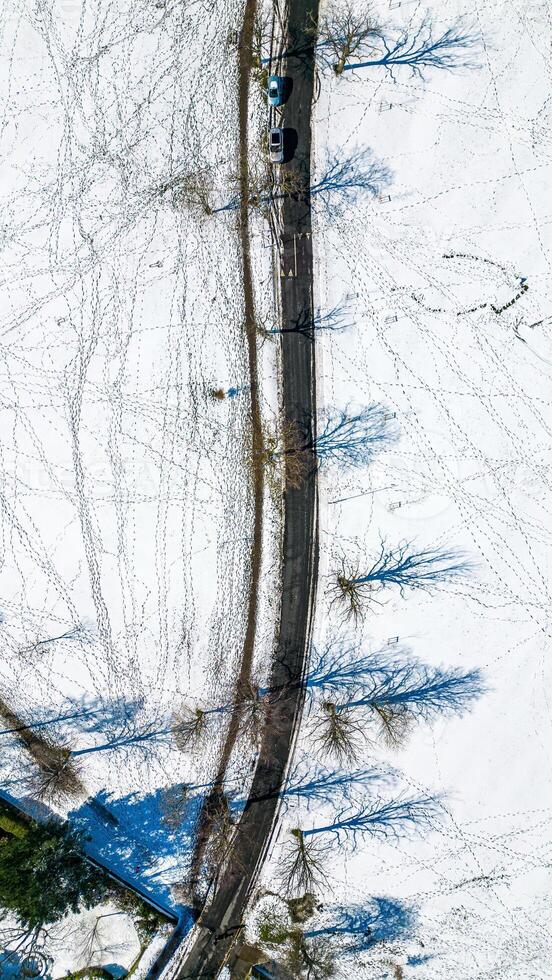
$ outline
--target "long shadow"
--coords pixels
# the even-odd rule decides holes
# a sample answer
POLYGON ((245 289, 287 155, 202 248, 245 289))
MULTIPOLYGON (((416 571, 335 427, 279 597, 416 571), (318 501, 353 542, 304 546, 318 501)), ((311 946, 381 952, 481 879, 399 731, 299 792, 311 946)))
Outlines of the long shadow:
POLYGON ((481 38, 460 19, 450 27, 437 35, 430 17, 426 17, 415 30, 404 29, 393 40, 382 31, 377 35, 380 42, 380 51, 356 63, 345 64, 343 71, 351 71, 374 67, 384 68, 394 78, 394 72, 401 68, 409 70, 411 74, 423 78, 428 69, 451 71, 472 70, 479 67, 479 58, 469 54, 470 51, 481 51, 481 38))
MULTIPOLYGON (((284 164, 294 163, 295 176, 290 185, 286 185, 288 169, 284 166, 280 183, 276 182, 271 187, 253 188, 241 188, 241 192, 216 209, 214 213, 247 209, 254 204, 268 206, 291 200, 301 212, 295 214, 296 230, 303 230, 303 224, 310 224, 310 209, 321 211, 331 219, 341 216, 347 207, 351 213, 362 196, 376 197, 392 181, 392 173, 384 162, 374 157, 370 148, 358 148, 345 154, 334 153, 327 156, 319 177, 313 181, 304 160, 294 161, 298 143, 298 133, 294 127, 284 127, 284 164), (253 199, 249 196, 254 190, 253 199)), ((288 328, 284 327, 280 332, 284 332, 288 328)))
POLYGON ((355 791, 363 790, 376 785, 380 787, 390 782, 394 774, 391 770, 385 771, 378 769, 359 769, 348 772, 340 770, 328 770, 321 766, 314 769, 303 771, 297 765, 289 774, 284 788, 256 796, 243 797, 238 793, 230 794, 230 803, 233 810, 238 813, 245 807, 246 803, 250 806, 279 797, 285 807, 289 801, 303 800, 308 805, 312 803, 331 803, 335 804, 336 800, 348 801, 355 791))
POLYGON ((140 700, 126 701, 119 699, 103 699, 86 696, 80 699, 67 701, 54 716, 46 705, 33 707, 32 718, 28 719, 15 714, 4 701, 0 701, 0 716, 4 717, 9 726, 0 731, 0 736, 15 735, 22 732, 50 728, 55 730, 55 726, 61 726, 65 723, 72 723, 69 728, 78 732, 93 734, 98 733, 105 734, 112 730, 120 730, 134 718, 143 704, 140 700))
POLYGON ((364 835, 382 839, 413 836, 434 828, 442 814, 442 797, 428 794, 416 796, 402 794, 393 799, 370 799, 364 803, 347 804, 335 813, 332 823, 307 829, 301 832, 304 838, 320 835, 324 835, 331 840, 333 846, 349 845, 355 851, 364 835))
POLYGON ((317 929, 310 929, 305 932, 305 938, 313 939, 325 936, 344 937, 348 940, 346 948, 348 953, 359 953, 378 943, 393 942, 411 934, 416 924, 417 918, 415 910, 409 905, 399 900, 376 896, 370 899, 366 906, 347 906, 330 909, 328 913, 332 921, 328 924, 317 929))
POLYGON ((104 790, 68 814, 68 820, 75 829, 83 831, 88 839, 87 852, 126 879, 141 885, 160 902, 174 906, 169 887, 162 879, 170 876, 171 884, 184 881, 188 868, 201 800, 199 793, 188 796, 184 784, 166 790, 160 789, 142 796, 132 793, 118 798, 104 790), (104 817, 106 813, 112 817, 112 823, 104 817))
POLYGON ((339 710, 360 707, 410 711, 415 717, 429 720, 436 715, 460 714, 472 707, 476 700, 485 693, 486 688, 481 671, 477 669, 465 670, 427 665, 413 657, 408 649, 396 647, 391 654, 388 649, 363 655, 360 650, 347 644, 336 643, 320 654, 307 675, 305 683, 308 693, 333 694, 339 696, 339 710))
POLYGON ((283 141, 284 163, 290 162, 294 157, 298 142, 298 137, 297 132, 294 128, 288 127, 283 128, 283 141))

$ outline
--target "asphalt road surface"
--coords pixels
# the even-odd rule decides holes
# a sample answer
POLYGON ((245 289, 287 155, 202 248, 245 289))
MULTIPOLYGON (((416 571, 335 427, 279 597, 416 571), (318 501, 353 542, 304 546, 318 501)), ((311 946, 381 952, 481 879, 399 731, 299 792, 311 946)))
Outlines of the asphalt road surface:
MULTIPOLYGON (((301 712, 303 695, 300 683, 308 652, 317 575, 318 550, 316 473, 312 472, 299 488, 286 490, 284 519, 282 599, 278 647, 269 686, 281 694, 271 704, 248 801, 238 828, 234 855, 194 928, 194 941, 175 975, 179 978, 215 978, 219 973, 243 925, 244 910, 269 845, 278 809, 278 800, 301 712)), ((310 439, 314 437, 315 415, 315 346, 313 340, 292 329, 298 318, 313 315, 313 260, 309 195, 298 200, 284 199, 280 223, 280 261, 281 345, 284 411, 288 419, 300 425, 310 439)), ((276 70, 294 79, 291 95, 281 114, 281 126, 298 134, 293 160, 283 165, 300 175, 308 188, 310 184, 311 114, 314 86, 313 52, 308 29, 317 13, 318 0, 290 0, 285 51, 301 53, 287 57, 276 70)))

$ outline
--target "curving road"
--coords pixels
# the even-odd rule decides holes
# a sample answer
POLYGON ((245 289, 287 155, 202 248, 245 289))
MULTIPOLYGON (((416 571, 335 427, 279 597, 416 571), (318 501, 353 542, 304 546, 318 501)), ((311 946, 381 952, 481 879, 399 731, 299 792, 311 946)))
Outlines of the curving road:
MULTIPOLYGON (((239 824, 232 855, 193 931, 192 942, 182 962, 172 974, 176 979, 217 977, 242 927, 244 911, 270 842, 278 810, 280 794, 297 727, 301 717, 303 694, 298 681, 302 678, 309 648, 317 575, 318 549, 316 472, 297 489, 288 488, 285 495, 281 607, 278 646, 268 686, 281 693, 270 707, 248 801, 239 824)), ((301 200, 284 198, 280 216, 280 269, 275 270, 280 282, 281 346, 284 412, 287 419, 300 424, 315 441, 315 342, 291 329, 299 317, 313 316, 313 263, 310 202, 303 194, 301 200)), ((294 158, 284 166, 300 175, 305 186, 310 186, 311 112, 314 90, 314 65, 312 37, 309 31, 318 14, 318 0, 290 0, 284 40, 284 51, 301 53, 283 59, 279 71, 293 78, 293 88, 287 104, 283 107, 279 124, 298 135, 294 158)))

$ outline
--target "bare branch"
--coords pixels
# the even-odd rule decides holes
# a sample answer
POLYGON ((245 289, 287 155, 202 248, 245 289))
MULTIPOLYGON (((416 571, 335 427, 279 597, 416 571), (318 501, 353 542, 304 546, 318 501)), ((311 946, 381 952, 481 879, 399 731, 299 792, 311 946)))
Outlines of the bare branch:
POLYGON ((318 25, 311 32, 316 40, 316 54, 323 65, 330 65, 337 75, 342 74, 347 64, 365 57, 371 52, 376 50, 375 40, 381 31, 370 6, 348 0, 330 4, 326 12, 320 17, 318 25))
POLYGON ((301 830, 296 828, 290 831, 292 840, 288 842, 279 870, 279 877, 286 894, 316 892, 329 882, 329 877, 324 869, 324 863, 328 848, 321 842, 313 839, 307 840, 301 830))
POLYGON ((356 763, 359 759, 363 743, 363 729, 353 711, 338 707, 334 702, 327 701, 322 704, 322 714, 313 727, 313 740, 315 751, 319 754, 335 760, 341 764, 346 763, 356 763))

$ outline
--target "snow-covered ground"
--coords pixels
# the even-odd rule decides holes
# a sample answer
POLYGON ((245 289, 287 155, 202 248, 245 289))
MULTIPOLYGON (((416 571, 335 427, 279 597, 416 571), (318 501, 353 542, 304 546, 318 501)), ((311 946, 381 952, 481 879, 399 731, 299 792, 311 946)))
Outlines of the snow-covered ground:
MULTIPOLYGON (((240 26, 240 1, 87 3, 76 0, 7 0, 2 9, 2 182, 1 189, 2 297, 0 365, 1 538, 0 599, 0 698, 19 719, 70 750, 84 791, 51 804, 93 836, 93 851, 127 877, 139 879, 160 901, 170 901, 169 885, 184 879, 194 807, 187 826, 175 826, 175 794, 184 783, 205 783, 217 758, 217 730, 199 760, 178 749, 169 728, 182 705, 219 704, 227 700, 243 644, 249 583, 252 518, 248 359, 243 327, 243 288, 235 211, 206 216, 188 191, 200 174, 216 207, 236 197, 237 105, 236 49, 230 37, 240 26), (92 797, 106 808, 99 813, 84 801, 92 797)), ((278 508, 267 493, 265 523, 267 580, 261 599, 256 656, 260 665, 270 656, 277 601, 278 508)), ((27 797, 35 766, 3 719, 2 786, 15 797, 27 797)), ((269 320, 273 297, 269 249, 260 224, 254 227, 252 254, 260 313, 269 320)), ((265 343, 260 358, 262 412, 270 423, 275 413, 275 344, 265 343)))
MULTIPOLYGON (((2 292, 0 406, 2 523, 0 696, 20 718, 77 752, 83 797, 57 805, 95 837, 90 849, 165 902, 186 871, 190 834, 173 820, 183 783, 205 782, 216 759, 217 741, 196 762, 176 748, 170 732, 171 714, 185 702, 209 705, 225 699, 243 641, 251 531, 247 390, 218 402, 208 392, 248 386, 238 243, 232 212, 207 219, 183 203, 178 180, 196 172, 213 174, 222 204, 235 174, 236 61, 227 36, 239 26, 242 2, 85 3, 7 0, 2 11, 2 292)), ((424 663, 482 669, 488 690, 464 716, 417 727, 399 753, 372 744, 362 762, 379 772, 373 792, 445 795, 437 828, 397 840, 366 837, 355 852, 333 847, 329 861, 332 883, 318 927, 332 929, 332 909, 365 909, 375 922, 383 901, 394 903, 396 929, 378 924, 385 942, 356 956, 354 976, 530 980, 549 976, 551 834, 549 665, 551 541, 550 455, 552 347, 549 187, 552 175, 550 47, 552 27, 546 1, 491 0, 470 5, 444 0, 430 10, 439 31, 463 14, 483 43, 468 54, 480 67, 460 72, 427 71, 424 82, 402 67, 392 77, 379 68, 323 77, 315 114, 316 167, 369 149, 384 174, 376 196, 361 194, 316 213, 317 295, 322 310, 346 302, 354 327, 318 336, 319 402, 339 406, 382 402, 395 417, 401 439, 376 457, 369 471, 321 472, 322 559, 316 645, 344 635, 368 651, 409 649, 424 663), (464 551, 474 566, 467 578, 402 597, 390 589, 358 625, 343 622, 329 592, 342 561, 361 567, 376 555, 382 538, 464 551)), ((271 650, 277 577, 278 506, 265 516, 266 575, 257 656, 262 664, 271 650)), ((3 734, 3 786, 14 796, 26 796, 33 767, 19 743, 3 734)), ((269 253, 255 219, 254 258, 260 305, 270 317, 269 253)), ((332 822, 332 807, 294 807, 287 798, 282 829, 332 822)), ((397 27, 418 23, 429 5, 377 1, 375 10, 397 27)), ((262 346, 263 412, 274 417, 275 345, 262 346)), ((297 750, 312 756, 308 717, 297 750)), ((349 977, 353 962, 344 956, 339 968, 349 977)))
MULTIPOLYGON (((552 352, 551 221, 549 188, 552 182, 550 43, 552 28, 547 2, 389 3, 372 5, 387 23, 413 28, 428 7, 439 33, 463 14, 483 44, 468 53, 481 67, 461 72, 427 71, 424 83, 404 67, 393 78, 379 67, 323 77, 315 124, 316 165, 322 175, 328 155, 344 158, 366 147, 389 174, 374 198, 367 194, 317 218, 318 291, 321 308, 330 309, 348 297, 352 330, 319 334, 320 398, 327 405, 383 403, 396 418, 401 440, 376 457, 368 472, 322 473, 322 559, 317 646, 340 634, 363 641, 364 650, 392 653, 402 645, 427 664, 482 669, 488 691, 464 716, 427 726, 421 722, 400 752, 370 745, 362 762, 400 770, 395 790, 385 787, 380 794, 444 794, 442 819, 436 830, 393 841, 367 837, 355 853, 332 848, 329 865, 334 883, 323 904, 369 909, 373 896, 386 896, 414 915, 403 939, 391 929, 389 946, 342 961, 342 975, 439 978, 543 978, 549 975, 552 818, 550 664, 552 352), (342 622, 327 593, 344 559, 361 570, 377 556, 382 535, 392 546, 409 539, 421 546, 453 548, 465 553, 475 566, 466 579, 401 596, 390 587, 357 627, 342 622)), ((315 827, 329 821, 312 807, 287 814, 287 826, 315 827)), ((309 752, 306 723, 303 748, 309 752)))
MULTIPOLYGON (((114 976, 123 976, 140 955, 140 942, 131 918, 112 904, 105 903, 94 908, 69 915, 56 926, 48 930, 47 952, 39 962, 44 972, 39 975, 46 977, 64 977, 78 970, 86 970, 102 964, 111 966, 114 976)), ((0 976, 5 980, 15 980, 28 974, 21 973, 27 963, 23 954, 13 957, 0 951, 0 976)))

